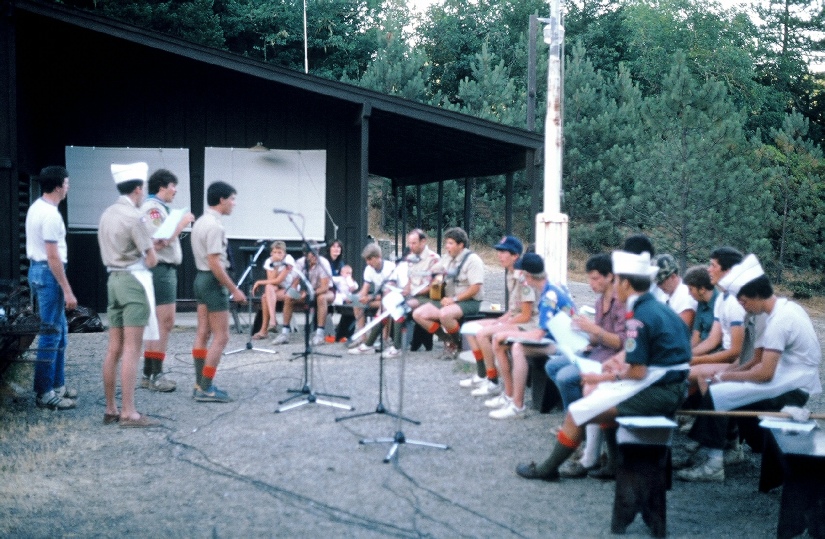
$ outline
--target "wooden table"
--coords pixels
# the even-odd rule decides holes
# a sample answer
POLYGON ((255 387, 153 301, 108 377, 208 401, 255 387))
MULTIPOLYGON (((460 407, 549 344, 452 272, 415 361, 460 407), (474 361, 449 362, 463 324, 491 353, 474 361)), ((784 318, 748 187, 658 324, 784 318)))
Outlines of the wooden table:
POLYGON ((777 537, 782 538, 794 537, 803 534, 807 528, 810 537, 825 538, 825 431, 817 428, 808 433, 798 433, 784 432, 778 429, 765 429, 765 445, 762 460, 759 487, 760 492, 767 492, 783 484, 777 531, 777 537))

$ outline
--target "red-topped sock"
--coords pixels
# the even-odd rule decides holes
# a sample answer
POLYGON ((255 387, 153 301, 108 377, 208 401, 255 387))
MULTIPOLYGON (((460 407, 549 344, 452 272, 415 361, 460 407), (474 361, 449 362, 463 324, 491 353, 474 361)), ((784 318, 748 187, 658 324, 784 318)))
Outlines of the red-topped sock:
POLYGON ((207 355, 207 349, 192 349, 192 353, 194 365, 195 375, 195 382, 197 386, 203 388, 201 384, 201 378, 203 369, 205 364, 205 360, 207 355))
POLYGON ((211 388, 212 382, 216 374, 217 368, 209 366, 204 366, 202 371, 201 380, 201 388, 203 391, 207 391, 211 388))

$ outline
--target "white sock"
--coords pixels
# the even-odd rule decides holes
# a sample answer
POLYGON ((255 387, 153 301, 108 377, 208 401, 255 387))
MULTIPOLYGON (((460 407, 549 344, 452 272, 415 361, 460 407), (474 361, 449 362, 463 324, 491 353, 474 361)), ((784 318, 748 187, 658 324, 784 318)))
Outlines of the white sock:
POLYGON ((720 449, 708 449, 708 465, 714 468, 722 468, 723 464, 724 451, 720 449))
POLYGON ((284 326, 281 331, 283 335, 284 334, 288 334, 290 333, 290 329, 289 326, 284 326))
POLYGON ((585 431, 586 435, 586 443, 584 449, 583 455, 580 462, 583 466, 589 468, 594 466, 598 463, 601 450, 602 434, 602 430, 598 424, 588 424, 585 431))

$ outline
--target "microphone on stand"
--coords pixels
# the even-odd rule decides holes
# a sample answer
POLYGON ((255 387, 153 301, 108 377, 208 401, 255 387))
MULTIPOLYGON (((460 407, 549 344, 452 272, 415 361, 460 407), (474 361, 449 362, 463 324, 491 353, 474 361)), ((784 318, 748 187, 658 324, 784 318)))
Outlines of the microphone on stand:
POLYGON ((256 240, 256 245, 267 243, 270 243, 276 240, 266 239, 261 239, 257 241, 256 240))
POLYGON ((273 213, 278 214, 284 214, 291 215, 295 214, 296 215, 300 215, 299 213, 284 209, 277 208, 273 208, 273 213))

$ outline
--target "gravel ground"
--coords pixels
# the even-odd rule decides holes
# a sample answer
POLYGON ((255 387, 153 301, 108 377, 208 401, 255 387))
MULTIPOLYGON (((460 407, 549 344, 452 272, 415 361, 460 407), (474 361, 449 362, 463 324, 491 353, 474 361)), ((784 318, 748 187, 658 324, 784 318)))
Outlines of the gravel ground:
MULTIPOLYGON (((193 377, 190 352, 194 336, 190 315, 186 315, 171 339, 167 369, 180 388, 170 395, 137 390, 138 409, 162 421, 163 428, 136 430, 101 425, 104 406, 100 372, 107 334, 72 334, 68 352, 67 379, 82 392, 77 409, 59 413, 36 409, 32 395, 0 402, 0 537, 109 537, 142 536, 206 537, 608 537, 615 484, 588 479, 551 483, 523 481, 513 473, 516 462, 546 457, 552 442, 548 430, 562 420, 561 412, 542 414, 532 410, 523 420, 497 421, 488 418, 483 404, 457 385, 473 367, 465 362, 437 360, 437 350, 385 361, 384 384, 379 394, 378 356, 348 356, 342 344, 326 345, 315 351, 340 357, 313 356, 311 386, 315 391, 352 397, 327 399, 356 407, 353 413, 314 402, 282 413, 273 413, 290 388, 301 388, 303 377, 302 338, 296 333, 291 344, 276 348, 277 355, 248 351, 224 357, 216 381, 236 399, 230 404, 194 403, 189 390, 193 377), (409 439, 448 444, 447 450, 402 443, 392 463, 382 463, 391 444, 360 444, 360 440, 394 436, 399 429, 409 439), (375 411, 379 401, 388 408, 420 422, 420 426, 382 413, 336 421, 354 413, 375 411), (402 408, 399 388, 401 366, 405 363, 402 408)), ((725 484, 674 484, 668 495, 668 533, 674 537, 775 537, 781 488, 768 494, 758 494, 759 456, 749 454, 748 462, 728 469, 725 484)), ((501 271, 489 270, 488 298, 502 301, 501 271)), ((578 304, 592 304, 593 296, 585 284, 573 283, 569 286, 578 304)), ((626 535, 648 537, 649 531, 638 516, 626 535)), ((243 348, 248 337, 233 333, 228 350, 243 348)), ((821 396, 809 406, 814 410, 824 409, 821 396)), ((825 336, 820 319, 816 320, 819 334, 825 336)))

